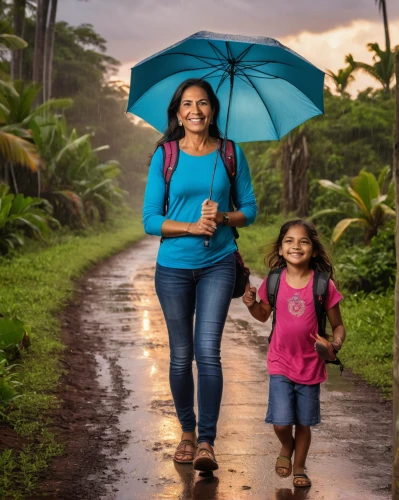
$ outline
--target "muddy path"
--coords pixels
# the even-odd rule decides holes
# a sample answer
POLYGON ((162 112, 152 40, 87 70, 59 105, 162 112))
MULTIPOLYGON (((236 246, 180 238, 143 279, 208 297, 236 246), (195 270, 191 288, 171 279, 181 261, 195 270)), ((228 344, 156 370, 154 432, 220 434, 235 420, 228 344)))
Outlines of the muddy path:
POLYGON ((314 483, 310 490, 293 490, 292 478, 280 479, 273 471, 279 448, 271 427, 264 424, 267 398, 267 375, 265 364, 268 328, 252 319, 239 299, 233 300, 223 338, 222 357, 225 383, 215 451, 221 468, 211 477, 202 477, 189 466, 174 464, 172 455, 180 434, 169 389, 168 376, 169 353, 164 322, 154 289, 153 278, 158 238, 146 238, 137 245, 112 258, 92 271, 79 285, 75 299, 64 315, 64 340, 69 346, 62 360, 68 372, 61 381, 58 396, 64 398, 60 408, 53 416, 54 430, 67 444, 67 454, 55 460, 41 491, 50 498, 118 499, 123 500, 176 499, 327 500, 374 500, 391 498, 391 404, 383 399, 378 390, 369 387, 346 369, 342 378, 337 367, 329 369, 329 379, 322 389, 322 424, 315 429, 308 462, 308 473, 314 483))

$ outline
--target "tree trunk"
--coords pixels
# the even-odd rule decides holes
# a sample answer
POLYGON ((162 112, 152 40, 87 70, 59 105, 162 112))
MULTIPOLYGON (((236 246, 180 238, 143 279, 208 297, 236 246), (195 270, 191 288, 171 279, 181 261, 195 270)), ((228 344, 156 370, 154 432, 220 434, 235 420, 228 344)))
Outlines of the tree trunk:
POLYGON ((395 190, 396 226, 395 242, 396 248, 396 260, 397 264, 395 293, 395 325, 393 355, 393 465, 392 488, 392 499, 399 499, 399 50, 396 51, 395 58, 396 86, 396 110, 395 129, 394 148, 393 171, 395 190))
POLYGON ((43 79, 44 83, 43 88, 44 96, 44 102, 51 98, 52 72, 52 68, 53 54, 55 33, 55 29, 57 6, 57 0, 51 0, 51 5, 49 23, 48 28, 46 32, 45 44, 44 67, 44 77, 43 79))
MULTIPOLYGON (((24 39, 25 21, 25 14, 26 0, 14 0, 14 4, 13 25, 14 34, 24 39)), ((22 70, 23 50, 13 50, 12 53, 11 70, 11 74, 13 81, 18 79, 22 79, 22 70)))
MULTIPOLYGON (((44 60, 45 42, 47 21, 48 9, 50 0, 38 0, 36 20, 34 53, 33 68, 33 74, 32 78, 33 82, 44 83, 44 60)), ((37 96, 36 103, 39 105, 43 103, 43 89, 37 96)))
POLYGON ((390 38, 389 31, 388 18, 387 13, 386 0, 382 0, 381 3, 384 25, 385 34, 386 46, 386 51, 389 52, 391 51, 390 44, 390 38))
POLYGON ((286 141, 284 146, 282 168, 283 166, 284 198, 283 210, 285 215, 294 212, 299 217, 303 217, 307 215, 308 207, 308 173, 309 157, 306 136, 302 129, 293 139, 290 133, 286 141))

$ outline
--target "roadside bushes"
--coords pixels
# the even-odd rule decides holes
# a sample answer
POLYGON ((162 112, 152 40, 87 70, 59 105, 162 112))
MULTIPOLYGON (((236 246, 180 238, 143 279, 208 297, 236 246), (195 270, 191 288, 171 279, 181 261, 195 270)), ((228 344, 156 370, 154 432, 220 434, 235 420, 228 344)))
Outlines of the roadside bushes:
POLYGON ((352 292, 363 291, 367 293, 372 292, 382 293, 394 287, 396 271, 395 240, 395 221, 393 220, 370 241, 370 246, 366 247, 360 245, 356 246, 352 246, 344 250, 341 246, 337 248, 336 267, 340 285, 344 288, 352 292))
POLYGON ((1 409, 7 406, 16 399, 21 396, 18 393, 18 388, 21 384, 18 380, 18 374, 14 372, 15 365, 11 364, 18 356, 20 350, 29 345, 29 328, 25 323, 3 311, 0 310, 0 414, 2 414, 1 409))
POLYGON ((4 184, 0 184, 0 253, 5 254, 8 250, 24 244, 24 235, 33 236, 43 239, 48 236, 50 222, 55 226, 59 226, 59 223, 52 216, 52 207, 46 200, 39 198, 33 198, 29 196, 9 194, 9 186, 4 184))

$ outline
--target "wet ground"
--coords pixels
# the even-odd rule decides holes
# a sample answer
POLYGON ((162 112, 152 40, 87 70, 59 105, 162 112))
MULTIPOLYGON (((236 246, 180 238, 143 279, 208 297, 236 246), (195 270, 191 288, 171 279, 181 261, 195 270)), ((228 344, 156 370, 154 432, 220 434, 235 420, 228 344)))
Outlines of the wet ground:
MULTIPOLYGON (((168 365, 169 353, 165 326, 153 283, 155 259, 159 242, 158 238, 146 238, 141 243, 111 259, 92 272, 81 285, 80 292, 64 326, 76 335, 65 362, 70 367, 69 403, 64 405, 66 411, 82 412, 82 416, 69 420, 68 433, 71 444, 68 450, 69 462, 59 462, 52 484, 54 498, 98 498, 128 500, 170 499, 189 500, 234 499, 279 500, 373 500, 391 498, 391 404, 382 398, 378 390, 369 387, 346 370, 341 378, 338 367, 330 367, 328 382, 322 386, 322 424, 315 429, 308 459, 308 473, 314 485, 308 490, 293 489, 292 478, 282 479, 274 473, 274 463, 280 449, 271 427, 264 424, 268 389, 265 360, 269 327, 253 320, 240 299, 233 300, 223 336, 222 357, 225 384, 215 450, 220 468, 212 477, 202 477, 188 465, 176 465, 171 458, 181 435, 168 384, 168 365), (70 471, 75 467, 76 475, 69 474, 68 486, 59 470, 70 471), (80 403, 72 402, 82 394, 80 403)), ((261 281, 253 277, 252 282, 257 286, 261 281)))

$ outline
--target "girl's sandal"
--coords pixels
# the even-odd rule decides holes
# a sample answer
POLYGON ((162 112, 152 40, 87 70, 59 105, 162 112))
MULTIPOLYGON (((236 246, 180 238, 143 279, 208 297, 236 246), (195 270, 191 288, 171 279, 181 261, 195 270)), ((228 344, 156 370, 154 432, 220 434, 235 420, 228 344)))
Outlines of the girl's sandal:
POLYGON ((291 458, 281 455, 277 458, 275 466, 275 471, 278 476, 282 478, 286 478, 290 476, 292 472, 292 465, 291 458), (281 468, 282 469, 287 472, 281 472, 281 468))
POLYGON ((294 474, 293 481, 294 488, 295 487, 302 488, 306 488, 311 486, 312 485, 311 481, 308 476, 304 473, 300 474, 294 474))
POLYGON ((173 458, 175 462, 183 464, 192 464, 193 462, 196 446, 194 442, 190 440, 182 440, 177 447, 173 458))
POLYGON ((282 478, 286 478, 290 476, 292 472, 292 462, 291 460, 293 454, 295 450, 295 439, 293 436, 293 446, 292 450, 291 457, 288 457, 283 455, 279 455, 277 458, 275 466, 275 471, 278 476, 282 478), (282 472, 278 469, 282 469, 287 472, 282 472))
POLYGON ((196 455, 194 459, 193 466, 194 470, 205 471, 213 471, 218 469, 219 467, 214 454, 209 448, 199 446, 197 449, 196 455))

